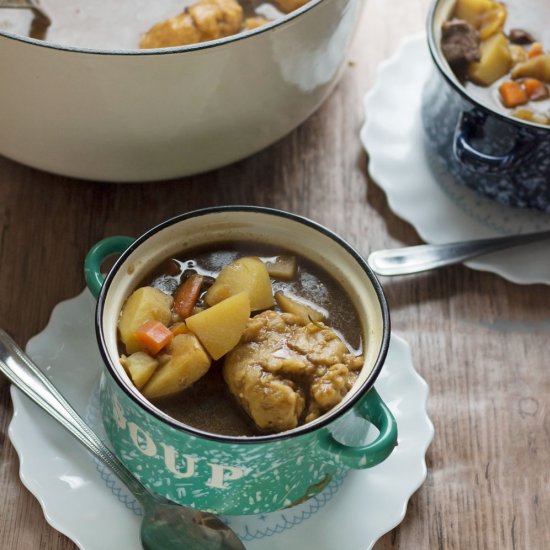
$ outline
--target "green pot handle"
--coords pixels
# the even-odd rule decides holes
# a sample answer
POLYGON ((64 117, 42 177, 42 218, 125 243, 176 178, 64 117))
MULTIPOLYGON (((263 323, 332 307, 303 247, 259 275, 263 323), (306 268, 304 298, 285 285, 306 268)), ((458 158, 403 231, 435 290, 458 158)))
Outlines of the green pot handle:
POLYGON ((112 236, 104 239, 98 242, 91 248, 86 256, 84 263, 84 272, 86 283, 89 289, 96 298, 99 296, 104 280, 104 276, 101 272, 101 266, 104 260, 110 256, 115 254, 119 254, 125 251, 135 240, 134 238, 125 236, 112 236))
POLYGON ((356 406, 357 413, 376 427, 380 432, 375 441, 362 446, 349 446, 336 441, 329 431, 325 430, 320 439, 321 448, 332 455, 337 455, 339 463, 353 469, 365 469, 379 464, 389 456, 397 444, 397 424, 392 414, 375 389, 371 388, 367 394, 356 406))

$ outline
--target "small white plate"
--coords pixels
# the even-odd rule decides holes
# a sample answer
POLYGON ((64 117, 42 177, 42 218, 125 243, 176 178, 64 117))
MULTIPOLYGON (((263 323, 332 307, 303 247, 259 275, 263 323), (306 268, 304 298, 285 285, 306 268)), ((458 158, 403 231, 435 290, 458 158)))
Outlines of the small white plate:
MULTIPOLYGON (((509 207, 483 197, 466 187, 456 183, 442 164, 428 158, 425 152, 420 107, 423 86, 433 70, 425 34, 406 38, 397 53, 378 67, 376 83, 364 99, 366 121, 361 131, 361 140, 369 156, 369 172, 373 180, 385 191, 390 208, 399 216, 413 225, 423 240, 429 243, 439 243, 495 236, 512 233, 525 233, 550 229, 550 215, 534 210, 509 207)), ((466 263, 471 268, 496 273, 513 282, 524 284, 541 283, 550 284, 549 242, 541 242, 492 254, 466 263)))
MULTIPOLYGON (((253 516, 232 516, 225 518, 244 541, 248 550, 283 548, 367 550, 385 533, 400 523, 404 516, 409 498, 426 478, 425 452, 433 437, 433 427, 426 411, 427 385, 414 369, 407 343, 393 334, 387 361, 376 383, 377 389, 395 416, 399 431, 399 445, 385 462, 369 470, 352 472, 343 478, 333 481, 323 492, 307 502, 282 512, 253 516)), ((140 547, 139 538, 140 510, 133 498, 111 473, 100 465, 60 426, 18 390, 12 387, 14 414, 9 430, 9 436, 19 455, 21 480, 40 502, 48 522, 85 550, 135 550, 140 547)), ((28 342, 27 350, 56 386, 99 433, 96 387, 103 366, 96 344, 93 320, 95 303, 90 293, 85 290, 80 296, 56 305, 46 329, 28 342)))

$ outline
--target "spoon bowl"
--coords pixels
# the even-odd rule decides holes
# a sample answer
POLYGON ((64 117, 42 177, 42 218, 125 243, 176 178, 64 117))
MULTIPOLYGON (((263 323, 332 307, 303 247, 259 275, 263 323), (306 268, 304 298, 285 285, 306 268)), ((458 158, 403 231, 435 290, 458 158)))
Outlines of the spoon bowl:
POLYGON ((245 547, 229 528, 216 516, 186 507, 177 505, 167 501, 163 503, 156 499, 154 509, 150 511, 150 516, 154 521, 146 524, 142 522, 141 539, 144 550, 173 549, 185 549, 216 550, 220 549, 229 550, 241 550, 245 547))
POLYGON ((145 488, 119 460, 85 422, 34 363, 4 331, 0 329, 0 371, 15 385, 61 424, 86 448, 100 461, 110 468, 137 498, 143 508, 143 517, 141 527, 141 542, 144 550, 245 550, 245 547, 234 532, 215 515, 173 503, 145 488))

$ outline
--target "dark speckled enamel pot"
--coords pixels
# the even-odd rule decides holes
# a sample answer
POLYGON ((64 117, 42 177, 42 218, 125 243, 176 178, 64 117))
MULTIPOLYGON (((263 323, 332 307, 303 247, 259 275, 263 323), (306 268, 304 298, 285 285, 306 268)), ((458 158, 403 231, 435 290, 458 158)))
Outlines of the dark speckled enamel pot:
POLYGON ((441 25, 448 16, 455 0, 435 0, 428 19, 428 43, 435 66, 434 73, 425 86, 422 102, 422 115, 428 148, 443 160, 456 180, 486 196, 511 206, 530 208, 550 212, 550 127, 523 121, 493 110, 471 98, 454 75, 440 50, 441 25))
POLYGON ((100 397, 103 423, 116 454, 137 477, 152 490, 180 503, 216 513, 239 514, 263 513, 292 506, 318 493, 334 478, 347 469, 364 469, 383 461, 389 456, 397 442, 397 426, 391 413, 372 386, 385 362, 390 336, 389 313, 380 284, 366 262, 348 244, 328 230, 307 219, 277 210, 255 207, 221 207, 191 212, 160 224, 136 240, 125 237, 111 237, 95 245, 87 256, 85 267, 87 284, 98 299, 96 326, 99 347, 106 366, 100 397), (271 244, 290 250, 322 266, 336 278, 356 305, 365 361, 357 382, 339 405, 314 421, 285 432, 254 437, 233 437, 204 432, 178 422, 146 400, 132 384, 120 363, 117 342, 117 321, 124 300, 154 267, 175 254, 209 244, 244 240, 271 244), (100 268, 103 259, 116 252, 123 253, 104 281, 100 268), (369 443, 363 438, 370 423, 377 427, 378 436, 369 443))

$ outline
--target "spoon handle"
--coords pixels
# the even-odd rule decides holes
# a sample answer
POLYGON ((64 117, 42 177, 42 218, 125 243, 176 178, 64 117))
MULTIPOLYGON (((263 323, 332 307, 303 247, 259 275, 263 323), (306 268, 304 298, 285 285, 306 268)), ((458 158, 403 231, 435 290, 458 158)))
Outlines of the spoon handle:
POLYGON ((368 262, 372 269, 379 275, 388 276, 412 274, 444 266, 456 264, 481 255, 520 245, 543 240, 550 239, 550 231, 492 238, 443 244, 431 244, 376 251, 371 253, 368 258, 368 262))
POLYGON ((87 449, 100 461, 109 467, 134 494, 142 502, 142 497, 149 492, 127 469, 86 423, 37 366, 13 340, 6 332, 0 329, 0 371, 16 386, 32 400, 46 411, 62 425, 87 449))

